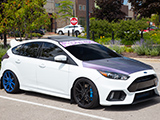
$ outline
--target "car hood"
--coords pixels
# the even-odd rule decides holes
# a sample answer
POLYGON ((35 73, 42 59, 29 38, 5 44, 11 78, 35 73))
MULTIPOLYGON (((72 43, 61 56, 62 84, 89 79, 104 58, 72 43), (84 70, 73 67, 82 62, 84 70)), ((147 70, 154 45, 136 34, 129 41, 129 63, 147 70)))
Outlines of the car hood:
POLYGON ((98 60, 84 61, 83 64, 84 67, 90 68, 98 70, 107 71, 119 73, 128 75, 133 73, 136 72, 144 70, 153 69, 151 66, 136 60, 125 57, 118 57, 114 58, 104 59, 98 60))

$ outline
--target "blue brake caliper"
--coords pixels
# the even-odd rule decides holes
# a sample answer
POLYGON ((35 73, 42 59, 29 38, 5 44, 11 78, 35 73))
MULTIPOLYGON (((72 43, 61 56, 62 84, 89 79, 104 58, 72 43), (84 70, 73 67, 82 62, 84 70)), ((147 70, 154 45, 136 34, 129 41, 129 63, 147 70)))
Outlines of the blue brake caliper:
POLYGON ((91 102, 93 99, 93 91, 91 87, 90 89, 90 94, 91 102))

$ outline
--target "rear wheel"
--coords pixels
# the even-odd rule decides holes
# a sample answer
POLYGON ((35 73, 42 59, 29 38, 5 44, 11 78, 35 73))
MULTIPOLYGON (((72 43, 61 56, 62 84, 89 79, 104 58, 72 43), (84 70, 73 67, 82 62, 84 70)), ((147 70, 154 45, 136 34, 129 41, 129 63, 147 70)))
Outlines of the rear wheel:
POLYGON ((58 32, 59 35, 63 35, 63 32, 61 31, 58 32))
POLYGON ((73 88, 73 93, 74 99, 79 106, 83 108, 93 108, 97 106, 98 106, 99 102, 98 92, 95 86, 90 80, 86 79, 81 79, 77 81, 76 82, 73 88))
POLYGON ((9 71, 5 71, 5 73, 3 75, 2 80, 2 84, 4 88, 7 93, 14 93, 19 91, 19 85, 18 80, 16 76, 13 72, 9 71))

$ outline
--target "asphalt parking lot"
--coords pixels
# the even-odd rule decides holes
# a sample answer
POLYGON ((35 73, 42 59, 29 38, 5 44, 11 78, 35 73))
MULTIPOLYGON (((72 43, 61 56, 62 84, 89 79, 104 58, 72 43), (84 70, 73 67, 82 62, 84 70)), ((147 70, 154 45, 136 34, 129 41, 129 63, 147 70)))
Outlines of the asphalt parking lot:
MULTIPOLYGON (((159 120, 160 118, 160 97, 152 100, 134 105, 118 106, 111 106, 107 107, 101 106, 95 109, 83 109, 79 107, 75 104, 70 104, 70 100, 63 99, 55 97, 42 94, 31 92, 22 91, 21 93, 15 94, 7 94, 4 90, 0 90, 0 120, 159 120)), ((153 66, 157 74, 159 79, 160 79, 160 60, 146 59, 140 59, 140 60, 153 66)), ((160 85, 158 88, 159 92, 160 90, 160 85)))

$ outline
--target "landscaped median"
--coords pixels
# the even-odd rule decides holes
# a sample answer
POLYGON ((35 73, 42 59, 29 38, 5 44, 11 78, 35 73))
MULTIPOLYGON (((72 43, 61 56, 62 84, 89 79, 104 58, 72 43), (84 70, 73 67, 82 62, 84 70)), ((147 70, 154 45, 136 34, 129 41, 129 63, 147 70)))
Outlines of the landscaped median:
POLYGON ((123 56, 127 55, 127 56, 128 57, 132 57, 132 55, 139 57, 159 57, 160 59, 160 45, 148 45, 145 44, 141 45, 135 45, 127 47, 123 45, 108 45, 109 48, 115 51, 120 54, 125 55, 123 56), (130 56, 128 56, 129 55, 130 53, 130 56))
POLYGON ((5 54, 6 53, 8 48, 3 48, 2 44, 1 46, 0 44, 0 69, 1 67, 1 62, 2 58, 5 54))

